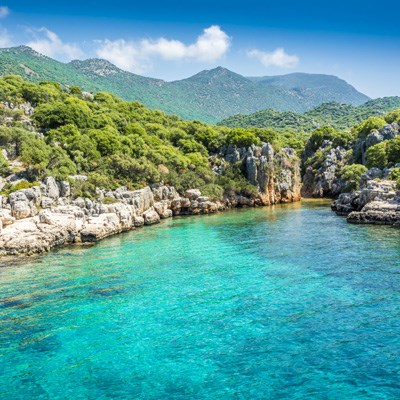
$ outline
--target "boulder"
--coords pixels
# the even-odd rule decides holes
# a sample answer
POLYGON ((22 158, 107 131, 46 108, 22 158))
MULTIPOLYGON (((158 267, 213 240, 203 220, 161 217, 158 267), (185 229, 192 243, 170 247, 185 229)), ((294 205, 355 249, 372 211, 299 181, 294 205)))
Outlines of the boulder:
POLYGON ((41 201, 41 208, 46 209, 48 209, 52 207, 55 202, 52 198, 46 196, 42 196, 41 201))
POLYGON ((29 202, 21 201, 16 201, 12 206, 12 215, 14 218, 18 220, 27 218, 33 216, 32 208, 29 202))
POLYGON ((102 214, 97 217, 89 217, 86 224, 80 232, 80 239, 82 243, 91 242, 96 242, 110 235, 122 232, 122 228, 120 224, 117 214, 102 214))
POLYGON ((150 225, 155 224, 160 222, 160 217, 158 213, 153 209, 155 208, 151 208, 143 213, 144 223, 146 225, 150 225))
POLYGON ((60 195, 60 191, 56 181, 55 178, 50 176, 45 178, 41 186, 42 195, 48 197, 56 201, 59 199, 60 195))
POLYGON ((145 223, 144 218, 141 216, 136 216, 136 214, 133 218, 133 221, 134 227, 142 227, 145 223))
POLYGON ((168 200, 162 200, 162 201, 154 203, 154 208, 158 215, 163 219, 172 217, 172 213, 173 214, 171 209, 169 209, 169 206, 171 202, 168 200))
POLYGON ((2 209, 0 213, 0 219, 2 222, 3 227, 10 225, 11 225, 15 222, 16 218, 12 216, 11 212, 10 210, 2 209))
POLYGON ((189 199, 190 200, 196 200, 199 196, 200 198, 201 194, 200 190, 196 189, 190 189, 185 192, 185 198, 189 199))
POLYGON ((58 182, 60 197, 70 197, 71 195, 71 186, 69 182, 67 181, 62 181, 58 182))

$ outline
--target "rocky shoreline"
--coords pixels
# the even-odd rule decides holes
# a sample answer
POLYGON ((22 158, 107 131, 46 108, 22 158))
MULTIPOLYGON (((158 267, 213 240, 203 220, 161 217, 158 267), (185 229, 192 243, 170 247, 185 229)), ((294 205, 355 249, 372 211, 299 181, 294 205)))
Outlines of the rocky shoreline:
MULTIPOLYGON (((27 255, 46 252, 57 246, 72 244, 84 244, 97 242, 109 236, 141 227, 159 223, 161 219, 182 215, 191 215, 208 214, 236 207, 252 207, 263 204, 260 199, 253 199, 238 195, 225 198, 220 201, 212 201, 197 189, 187 190, 182 197, 175 189, 161 184, 132 191, 122 188, 112 191, 99 191, 99 200, 94 200, 79 198, 72 200, 70 187, 67 182, 57 182, 53 177, 47 177, 41 185, 11 193, 9 197, 1 196, 0 225, 0 256, 27 255)), ((279 198, 279 202, 286 202, 298 200, 279 198)))
POLYGON ((362 224, 391 225, 395 227, 400 227, 400 195, 397 190, 395 181, 385 180, 368 180, 360 190, 352 193, 344 193, 339 195, 338 199, 333 202, 332 209, 337 215, 346 216, 348 223, 362 224))
MULTIPOLYGON (((299 201, 301 184, 299 160, 292 149, 282 149, 280 153, 275 153, 271 145, 265 142, 262 146, 252 146, 246 149, 229 146, 220 153, 220 163, 240 163, 247 178, 255 187, 257 194, 245 194, 228 190, 220 200, 214 200, 202 195, 199 189, 191 189, 179 194, 175 188, 162 183, 131 191, 124 187, 113 190, 96 189, 96 199, 82 198, 74 198, 71 184, 66 181, 56 181, 55 177, 48 176, 36 186, 15 191, 6 196, 0 194, 0 256, 42 253, 60 245, 93 243, 111 235, 160 222, 160 220, 180 215, 195 215, 212 213, 238 207, 252 207, 299 201)), ((74 176, 70 180, 85 180, 86 176, 74 176)), ((8 181, 15 183, 16 176, 9 176, 8 181)))

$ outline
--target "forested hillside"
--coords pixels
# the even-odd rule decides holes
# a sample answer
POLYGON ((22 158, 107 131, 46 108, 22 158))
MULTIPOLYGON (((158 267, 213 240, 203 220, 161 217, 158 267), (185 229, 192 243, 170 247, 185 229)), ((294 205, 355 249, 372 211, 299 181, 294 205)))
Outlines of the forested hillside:
POLYGON ((86 196, 92 196, 96 187, 112 188, 121 185, 136 188, 162 181, 183 191, 189 188, 197 187, 210 196, 221 196, 224 190, 249 191, 255 190, 243 175, 240 165, 219 165, 220 161, 213 155, 223 146, 246 147, 263 142, 272 142, 277 151, 283 146, 304 146, 303 138, 291 135, 287 137, 266 129, 233 129, 213 126, 198 122, 184 121, 175 116, 148 109, 138 102, 126 102, 108 93, 100 92, 93 96, 83 93, 76 85, 65 89, 60 84, 51 82, 30 83, 17 76, 10 75, 0 79, 0 99, 3 103, 0 108, 0 146, 6 153, 0 153, 1 175, 18 174, 32 182, 49 175, 63 179, 82 174, 88 177, 87 181, 75 185, 77 191, 83 191, 86 196), (213 172, 213 166, 221 167, 218 175, 213 172))
MULTIPOLYGON (((25 81, 19 76, 11 75, 0 78, 0 175, 8 180, 1 181, 3 194, 18 189, 20 185, 31 185, 49 175, 59 180, 72 180, 75 196, 94 197, 98 188, 110 189, 123 185, 133 189, 160 182, 173 186, 182 192, 190 188, 199 188, 204 194, 218 199, 228 192, 251 194, 256 192, 255 179, 248 179, 253 169, 257 168, 257 158, 265 156, 253 146, 269 142, 277 155, 284 148, 293 148, 302 160, 303 173, 313 176, 313 195, 338 194, 354 176, 345 173, 355 172, 359 175, 368 168, 393 168, 400 162, 399 137, 400 110, 390 112, 383 117, 373 116, 345 131, 328 126, 320 127, 310 132, 295 132, 290 125, 277 130, 266 128, 232 128, 182 120, 178 117, 149 109, 137 102, 127 102, 105 92, 89 95, 76 86, 65 88, 58 83, 44 82, 37 84, 25 81), (248 161, 255 162, 244 166, 242 152, 246 153, 252 147, 248 161), (224 157, 229 147, 232 156, 229 162, 224 157), (340 181, 340 185, 335 183, 334 192, 331 185, 334 180, 340 181), (332 179, 331 184, 320 183, 332 179)), ((396 104, 397 98, 388 101, 368 102, 364 110, 378 110, 396 104)), ((328 105, 333 110, 338 110, 336 106, 328 105)))
POLYGON ((355 106, 333 102, 323 104, 301 114, 293 112, 281 112, 270 109, 264 110, 248 115, 239 114, 230 117, 219 122, 218 125, 232 127, 249 128, 247 127, 269 128, 281 131, 293 130, 299 132, 303 131, 310 132, 315 129, 322 126, 331 126, 336 129, 345 130, 372 116, 381 116, 386 113, 400 108, 400 97, 387 97, 369 101, 359 106, 355 106))

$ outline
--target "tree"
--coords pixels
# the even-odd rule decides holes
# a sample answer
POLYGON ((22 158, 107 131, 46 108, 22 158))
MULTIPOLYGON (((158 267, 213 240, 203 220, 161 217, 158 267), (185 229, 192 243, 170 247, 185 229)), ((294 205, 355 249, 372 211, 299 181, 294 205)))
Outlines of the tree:
POLYGON ((79 128, 88 128, 92 126, 93 122, 93 115, 91 110, 86 101, 73 97, 69 97, 64 102, 59 101, 49 104, 42 104, 35 109, 34 118, 35 120, 42 128, 49 129, 57 128, 63 125, 73 124, 79 128))
POLYGON ((345 181, 347 182, 347 188, 350 190, 357 190, 359 187, 359 182, 362 175, 368 170, 364 165, 358 164, 353 164, 351 165, 346 165, 341 171, 341 178, 345 181))
POLYGON ((386 167, 388 163, 387 148, 387 143, 388 142, 384 141, 368 148, 367 153, 367 167, 370 168, 377 167, 375 168, 380 168, 382 169, 386 167))
POLYGON ((227 142, 238 148, 243 147, 247 148, 254 144, 254 145, 258 145, 260 142, 259 138, 252 132, 251 131, 240 128, 236 128, 229 131, 227 135, 227 142))
POLYGON ((394 164, 400 163, 400 135, 395 138, 387 141, 387 150, 388 162, 394 164))
POLYGON ((47 166, 50 154, 50 149, 43 140, 39 140, 41 139, 32 135, 22 143, 21 150, 20 159, 35 177, 42 177, 47 166))
POLYGON ((364 121, 355 128, 355 133, 357 133, 358 137, 365 137, 369 134, 370 134, 372 130, 379 130, 385 126, 386 124, 386 120, 381 117, 377 117, 373 116, 364 121))

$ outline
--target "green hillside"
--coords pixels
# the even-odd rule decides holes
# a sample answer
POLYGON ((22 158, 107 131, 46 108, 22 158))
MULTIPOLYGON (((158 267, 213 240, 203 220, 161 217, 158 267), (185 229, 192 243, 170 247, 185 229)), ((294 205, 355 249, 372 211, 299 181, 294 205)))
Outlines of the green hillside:
MULTIPOLYGON (((278 153, 282 147, 297 145, 300 150, 306 142, 293 135, 287 136, 261 129, 232 129, 214 126, 196 121, 184 121, 175 116, 147 108, 137 102, 127 102, 105 92, 100 92, 93 96, 89 96, 77 87, 64 88, 57 82, 30 83, 15 75, 8 75, 0 79, 0 179, 15 173, 33 183, 50 175, 60 179, 66 179, 77 174, 87 176, 87 181, 74 182, 75 196, 94 197, 96 187, 111 188, 123 185, 132 188, 139 188, 162 181, 182 191, 195 187, 201 189, 202 193, 211 197, 220 198, 223 192, 252 193, 257 189, 245 178, 240 164, 223 164, 217 155, 220 148, 229 146, 248 147, 253 144, 260 145, 262 141, 269 141, 278 153), (35 105, 32 115, 23 112, 29 103, 35 105), (218 176, 213 170, 214 163, 222 169, 218 176), (3 103, 12 103, 16 106, 13 110, 3 103), (13 167, 10 161, 18 161, 13 167)), ((16 188, 9 182, 3 190, 3 195, 16 188)))
POLYGON ((358 105, 365 103, 370 98, 359 92, 345 81, 335 76, 319 74, 296 73, 292 73, 287 75, 253 78, 249 78, 253 81, 266 86, 271 86, 286 90, 290 90, 299 98, 301 98, 306 110, 318 104, 325 103, 329 97, 329 101, 358 105))
POLYGON ((101 59, 91 59, 83 61, 73 61, 67 64, 62 63, 40 54, 26 46, 5 49, 0 49, 0 75, 17 74, 35 83, 48 80, 59 82, 64 86, 78 86, 89 92, 107 91, 128 101, 139 101, 150 108, 156 109, 188 119, 214 123, 222 119, 238 113, 247 114, 263 109, 270 108, 281 111, 292 111, 300 113, 322 103, 334 100, 351 104, 359 104, 368 100, 366 96, 358 92, 351 86, 336 77, 324 75, 294 74, 279 77, 247 78, 221 67, 199 73, 187 79, 171 82, 141 76, 121 70, 109 62, 101 59))
POLYGON ((260 128, 270 128, 281 131, 293 130, 299 132, 303 131, 310 132, 318 127, 327 125, 339 129, 347 129, 372 116, 380 116, 386 113, 394 110, 400 108, 400 97, 388 97, 368 101, 360 106, 355 106, 347 104, 342 104, 335 102, 325 103, 301 114, 293 112, 281 112, 270 109, 263 110, 249 115, 238 114, 220 121, 218 125, 230 127, 241 128, 255 127, 260 128))

